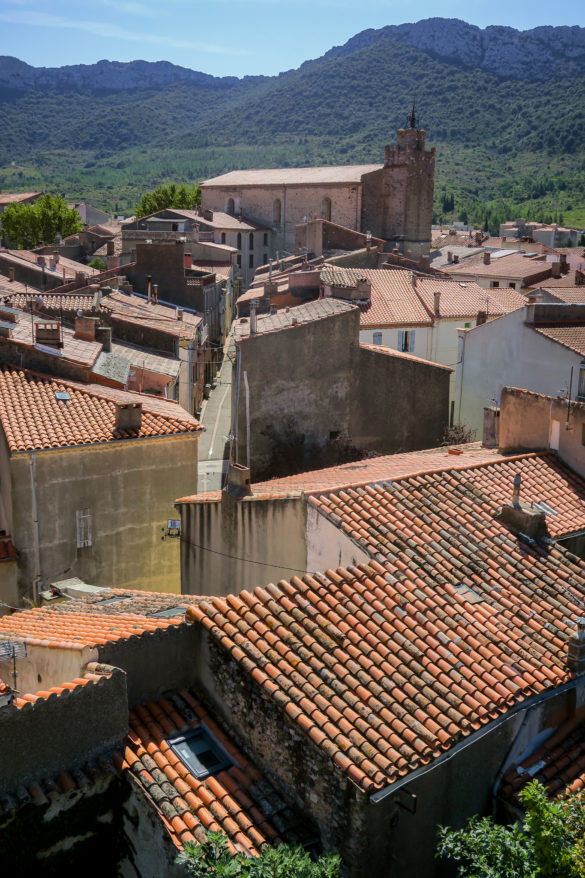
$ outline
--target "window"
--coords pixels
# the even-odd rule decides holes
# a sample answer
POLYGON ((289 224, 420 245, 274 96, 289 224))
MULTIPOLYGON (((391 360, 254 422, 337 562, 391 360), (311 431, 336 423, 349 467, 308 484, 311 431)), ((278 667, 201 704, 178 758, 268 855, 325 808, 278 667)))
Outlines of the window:
POLYGON ((490 284, 490 288, 498 288, 499 286, 499 281, 492 281, 490 284))
POLYGON ((233 761, 225 750, 205 728, 201 726, 182 735, 170 736, 168 741, 171 748, 184 764, 197 779, 203 779, 232 765, 233 761))
POLYGON ((249 248, 250 250, 254 249, 254 236, 252 232, 250 232, 249 235, 249 248))
POLYGON ((263 242, 264 246, 268 246, 268 233, 264 233, 263 238, 263 242))
POLYGON ((578 381, 577 399, 581 402, 585 402, 585 363, 580 365, 578 381))
POLYGON ((331 220, 331 198, 325 197, 322 201, 321 212, 321 216, 324 220, 329 221, 331 220))
POLYGON ((273 223, 276 227, 280 227, 281 223, 281 211, 282 211, 280 199, 275 199, 273 203, 273 223))
POLYGON ((226 244, 226 234, 227 233, 223 232, 221 234, 221 244, 226 244))
POLYGON ((91 513, 89 509, 76 510, 77 548, 90 547, 92 546, 92 528, 91 513))
POLYGON ((402 352, 414 352, 415 346, 415 330, 398 331, 398 350, 402 352))
POLYGON ((253 268, 254 266, 254 258, 253 254, 250 254, 249 257, 249 268, 253 268))
POLYGON ((263 255, 263 263, 265 266, 268 262, 268 255, 269 254, 265 253, 263 255))
POLYGON ((171 227, 173 232, 178 232, 178 223, 172 223, 172 225, 171 227))
POLYGON ((378 332, 373 332, 373 344, 377 345, 381 345, 382 343, 382 332, 380 331, 376 331, 378 332))
POLYGON ((237 237, 237 249, 241 250, 242 244, 242 236, 240 232, 238 232, 237 237))
POLYGON ((241 256, 239 253, 237 256, 237 264, 241 269, 241 256))
POLYGON ((231 215, 234 215, 235 211, 235 207, 234 200, 233 198, 229 198, 227 202, 227 208, 226 212, 231 215))
POLYGON ((510 288, 515 289, 516 289, 516 283, 514 282, 510 282, 509 284, 510 288))

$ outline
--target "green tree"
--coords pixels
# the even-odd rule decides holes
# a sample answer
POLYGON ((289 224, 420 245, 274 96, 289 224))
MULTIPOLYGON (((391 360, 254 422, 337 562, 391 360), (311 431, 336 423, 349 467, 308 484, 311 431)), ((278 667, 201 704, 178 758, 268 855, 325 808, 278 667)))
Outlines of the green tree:
POLYGON ((135 212, 138 217, 146 216, 161 210, 168 208, 192 209, 201 202, 201 194, 199 186, 195 184, 191 186, 184 184, 178 185, 173 183, 159 185, 155 190, 143 194, 135 212))
POLYGON ((99 271, 106 271, 106 264, 102 258, 98 257, 94 257, 88 264, 88 266, 93 268, 99 271))
POLYGON ((437 855, 455 861, 458 865, 458 873, 461 878, 546 878, 582 878, 585 874, 585 800, 578 797, 552 802, 548 801, 546 788, 536 780, 526 785, 519 795, 525 811, 525 817, 522 825, 502 826, 494 823, 490 817, 471 817, 464 830, 454 831, 447 827, 439 827, 439 841, 437 855))
POLYGON ((79 214, 73 209, 68 208, 67 204, 61 196, 46 194, 36 200, 35 204, 17 204, 9 205, 3 213, 1 219, 3 235, 11 245, 21 249, 29 249, 41 243, 51 243, 57 234, 66 237, 79 231, 83 228, 79 214))
POLYGON ((228 848, 226 836, 220 832, 207 832, 207 841, 201 844, 186 843, 184 850, 177 858, 176 862, 185 866, 187 873, 195 878, 339 878, 340 860, 338 856, 326 856, 314 861, 306 851, 299 847, 295 848, 284 844, 278 847, 264 846, 259 857, 248 857, 243 854, 232 855, 228 848))

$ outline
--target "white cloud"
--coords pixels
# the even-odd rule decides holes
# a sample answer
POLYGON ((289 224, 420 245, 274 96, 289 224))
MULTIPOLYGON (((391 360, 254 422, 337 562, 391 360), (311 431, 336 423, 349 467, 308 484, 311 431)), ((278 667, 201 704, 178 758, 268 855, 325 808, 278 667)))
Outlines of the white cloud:
POLYGON ((15 12, 0 12, 0 20, 8 23, 24 25, 28 27, 43 27, 61 29, 79 30, 109 39, 118 39, 163 46, 179 49, 187 49, 209 54, 242 55, 251 54, 245 50, 202 42, 179 39, 166 35, 145 33, 119 27, 107 21, 96 21, 80 20, 73 17, 69 18, 65 16, 42 12, 15 12))

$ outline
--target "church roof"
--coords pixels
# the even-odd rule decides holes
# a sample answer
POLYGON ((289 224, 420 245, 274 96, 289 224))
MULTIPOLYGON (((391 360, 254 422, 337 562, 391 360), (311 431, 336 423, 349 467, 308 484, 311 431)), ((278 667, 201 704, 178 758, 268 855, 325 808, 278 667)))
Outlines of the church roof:
POLYGON ((237 170, 204 181, 200 184, 202 188, 220 186, 224 187, 275 185, 303 185, 360 183, 365 174, 381 169, 384 165, 378 164, 364 165, 328 166, 322 167, 237 170))

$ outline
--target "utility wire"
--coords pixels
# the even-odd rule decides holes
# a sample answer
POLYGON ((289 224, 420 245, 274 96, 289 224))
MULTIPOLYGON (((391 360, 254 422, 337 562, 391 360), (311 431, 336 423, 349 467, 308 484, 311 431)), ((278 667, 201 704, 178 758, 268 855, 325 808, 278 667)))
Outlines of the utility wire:
POLYGON ((181 536, 179 541, 186 543, 190 546, 230 559, 252 564, 289 571, 303 575, 314 575, 315 571, 312 572, 273 563, 255 560, 223 552, 203 546, 181 536))

